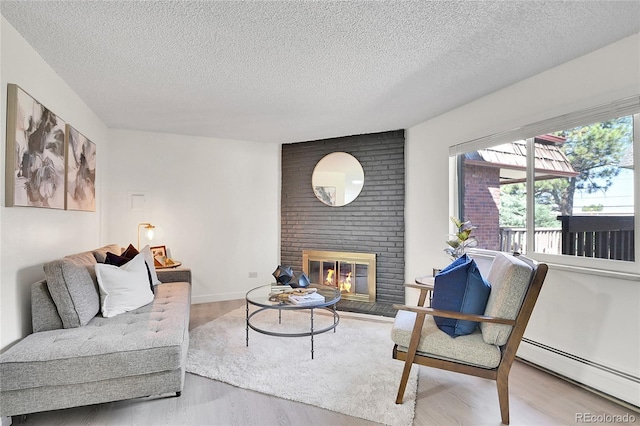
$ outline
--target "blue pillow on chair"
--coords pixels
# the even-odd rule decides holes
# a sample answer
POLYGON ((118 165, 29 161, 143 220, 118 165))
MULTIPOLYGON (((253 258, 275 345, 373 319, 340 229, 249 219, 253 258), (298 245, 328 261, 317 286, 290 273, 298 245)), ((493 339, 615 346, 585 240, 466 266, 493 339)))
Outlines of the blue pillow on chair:
MULTIPOLYGON (((474 260, 465 254, 453 262, 436 275, 431 306, 436 309, 482 315, 485 310, 491 288, 487 281, 483 278, 474 260)), ((453 319, 434 316, 435 323, 442 331, 453 337, 469 334, 475 330, 479 322, 453 319)))

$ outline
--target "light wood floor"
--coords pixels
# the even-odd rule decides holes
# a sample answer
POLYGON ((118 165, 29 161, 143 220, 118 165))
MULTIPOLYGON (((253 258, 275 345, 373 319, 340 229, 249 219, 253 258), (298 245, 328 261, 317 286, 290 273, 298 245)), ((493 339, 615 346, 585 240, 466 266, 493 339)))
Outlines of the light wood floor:
MULTIPOLYGON (((373 425, 374 423, 311 406, 249 391, 187 373, 185 386, 181 397, 164 397, 146 398, 33 414, 27 417, 25 425, 259 425, 373 425)), ((620 415, 629 414, 635 416, 635 424, 640 424, 640 414, 521 362, 516 361, 510 375, 510 405, 512 425, 576 425, 576 413, 620 415)), ((500 425, 500 415, 495 385, 493 381, 420 367, 418 392, 414 425, 500 425)), ((244 301, 239 300, 192 305, 190 328, 194 328, 243 305, 244 301)), ((392 346, 390 340, 389 349, 390 358, 392 346)))

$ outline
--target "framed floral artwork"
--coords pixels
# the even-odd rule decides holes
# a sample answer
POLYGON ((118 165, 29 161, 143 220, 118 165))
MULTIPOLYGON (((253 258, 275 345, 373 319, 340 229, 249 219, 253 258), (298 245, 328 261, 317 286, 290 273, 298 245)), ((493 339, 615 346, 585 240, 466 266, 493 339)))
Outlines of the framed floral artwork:
POLYGON ((66 123, 43 105, 18 86, 14 84, 8 84, 7 91, 6 159, 5 176, 5 203, 7 207, 20 206, 65 209, 65 137, 66 123))
POLYGON ((95 197, 96 193, 95 189, 96 167, 96 145, 70 125, 66 124, 66 144, 67 149, 66 164, 66 190, 65 205, 67 210, 95 211, 95 197))

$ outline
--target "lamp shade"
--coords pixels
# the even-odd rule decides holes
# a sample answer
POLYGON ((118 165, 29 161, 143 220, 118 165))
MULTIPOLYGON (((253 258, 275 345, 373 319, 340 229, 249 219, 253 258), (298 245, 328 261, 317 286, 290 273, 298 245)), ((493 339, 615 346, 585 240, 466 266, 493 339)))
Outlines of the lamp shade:
POLYGON ((293 276, 293 271, 291 267, 287 266, 279 265, 273 273, 273 275, 279 285, 280 284, 285 285, 289 283, 293 276))
POLYGON ((142 227, 146 230, 146 236, 148 240, 152 240, 153 239, 155 226, 150 223, 146 222, 144 223, 139 223, 138 226, 138 230, 137 234, 138 238, 138 245, 137 247, 139 251, 140 249, 140 233, 142 227))

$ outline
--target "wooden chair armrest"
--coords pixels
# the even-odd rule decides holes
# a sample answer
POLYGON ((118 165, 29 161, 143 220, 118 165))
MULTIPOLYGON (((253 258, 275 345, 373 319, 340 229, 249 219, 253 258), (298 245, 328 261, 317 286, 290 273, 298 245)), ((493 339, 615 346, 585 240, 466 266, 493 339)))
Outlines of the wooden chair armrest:
POLYGON ((434 287, 434 285, 432 284, 425 284, 411 283, 407 283, 406 282, 405 287, 418 289, 423 290, 429 290, 433 291, 434 287))
POLYGON ((429 285, 433 286, 433 285, 435 281, 435 277, 431 275, 427 275, 429 276, 424 276, 416 277, 415 279, 415 283, 421 285, 429 285))
POLYGON ((393 304, 394 309, 410 311, 410 312, 421 313, 433 316, 481 322, 503 324, 515 326, 516 321, 512 320, 481 315, 470 314, 451 311, 440 310, 427 307, 402 305, 393 304))
MULTIPOLYGON (((427 299, 428 292, 432 292, 434 288, 433 285, 428 284, 410 283, 406 283, 404 287, 412 288, 420 290, 420 295, 417 304, 419 306, 424 306, 427 299)), ((429 301, 432 299, 429 297, 429 301)))

